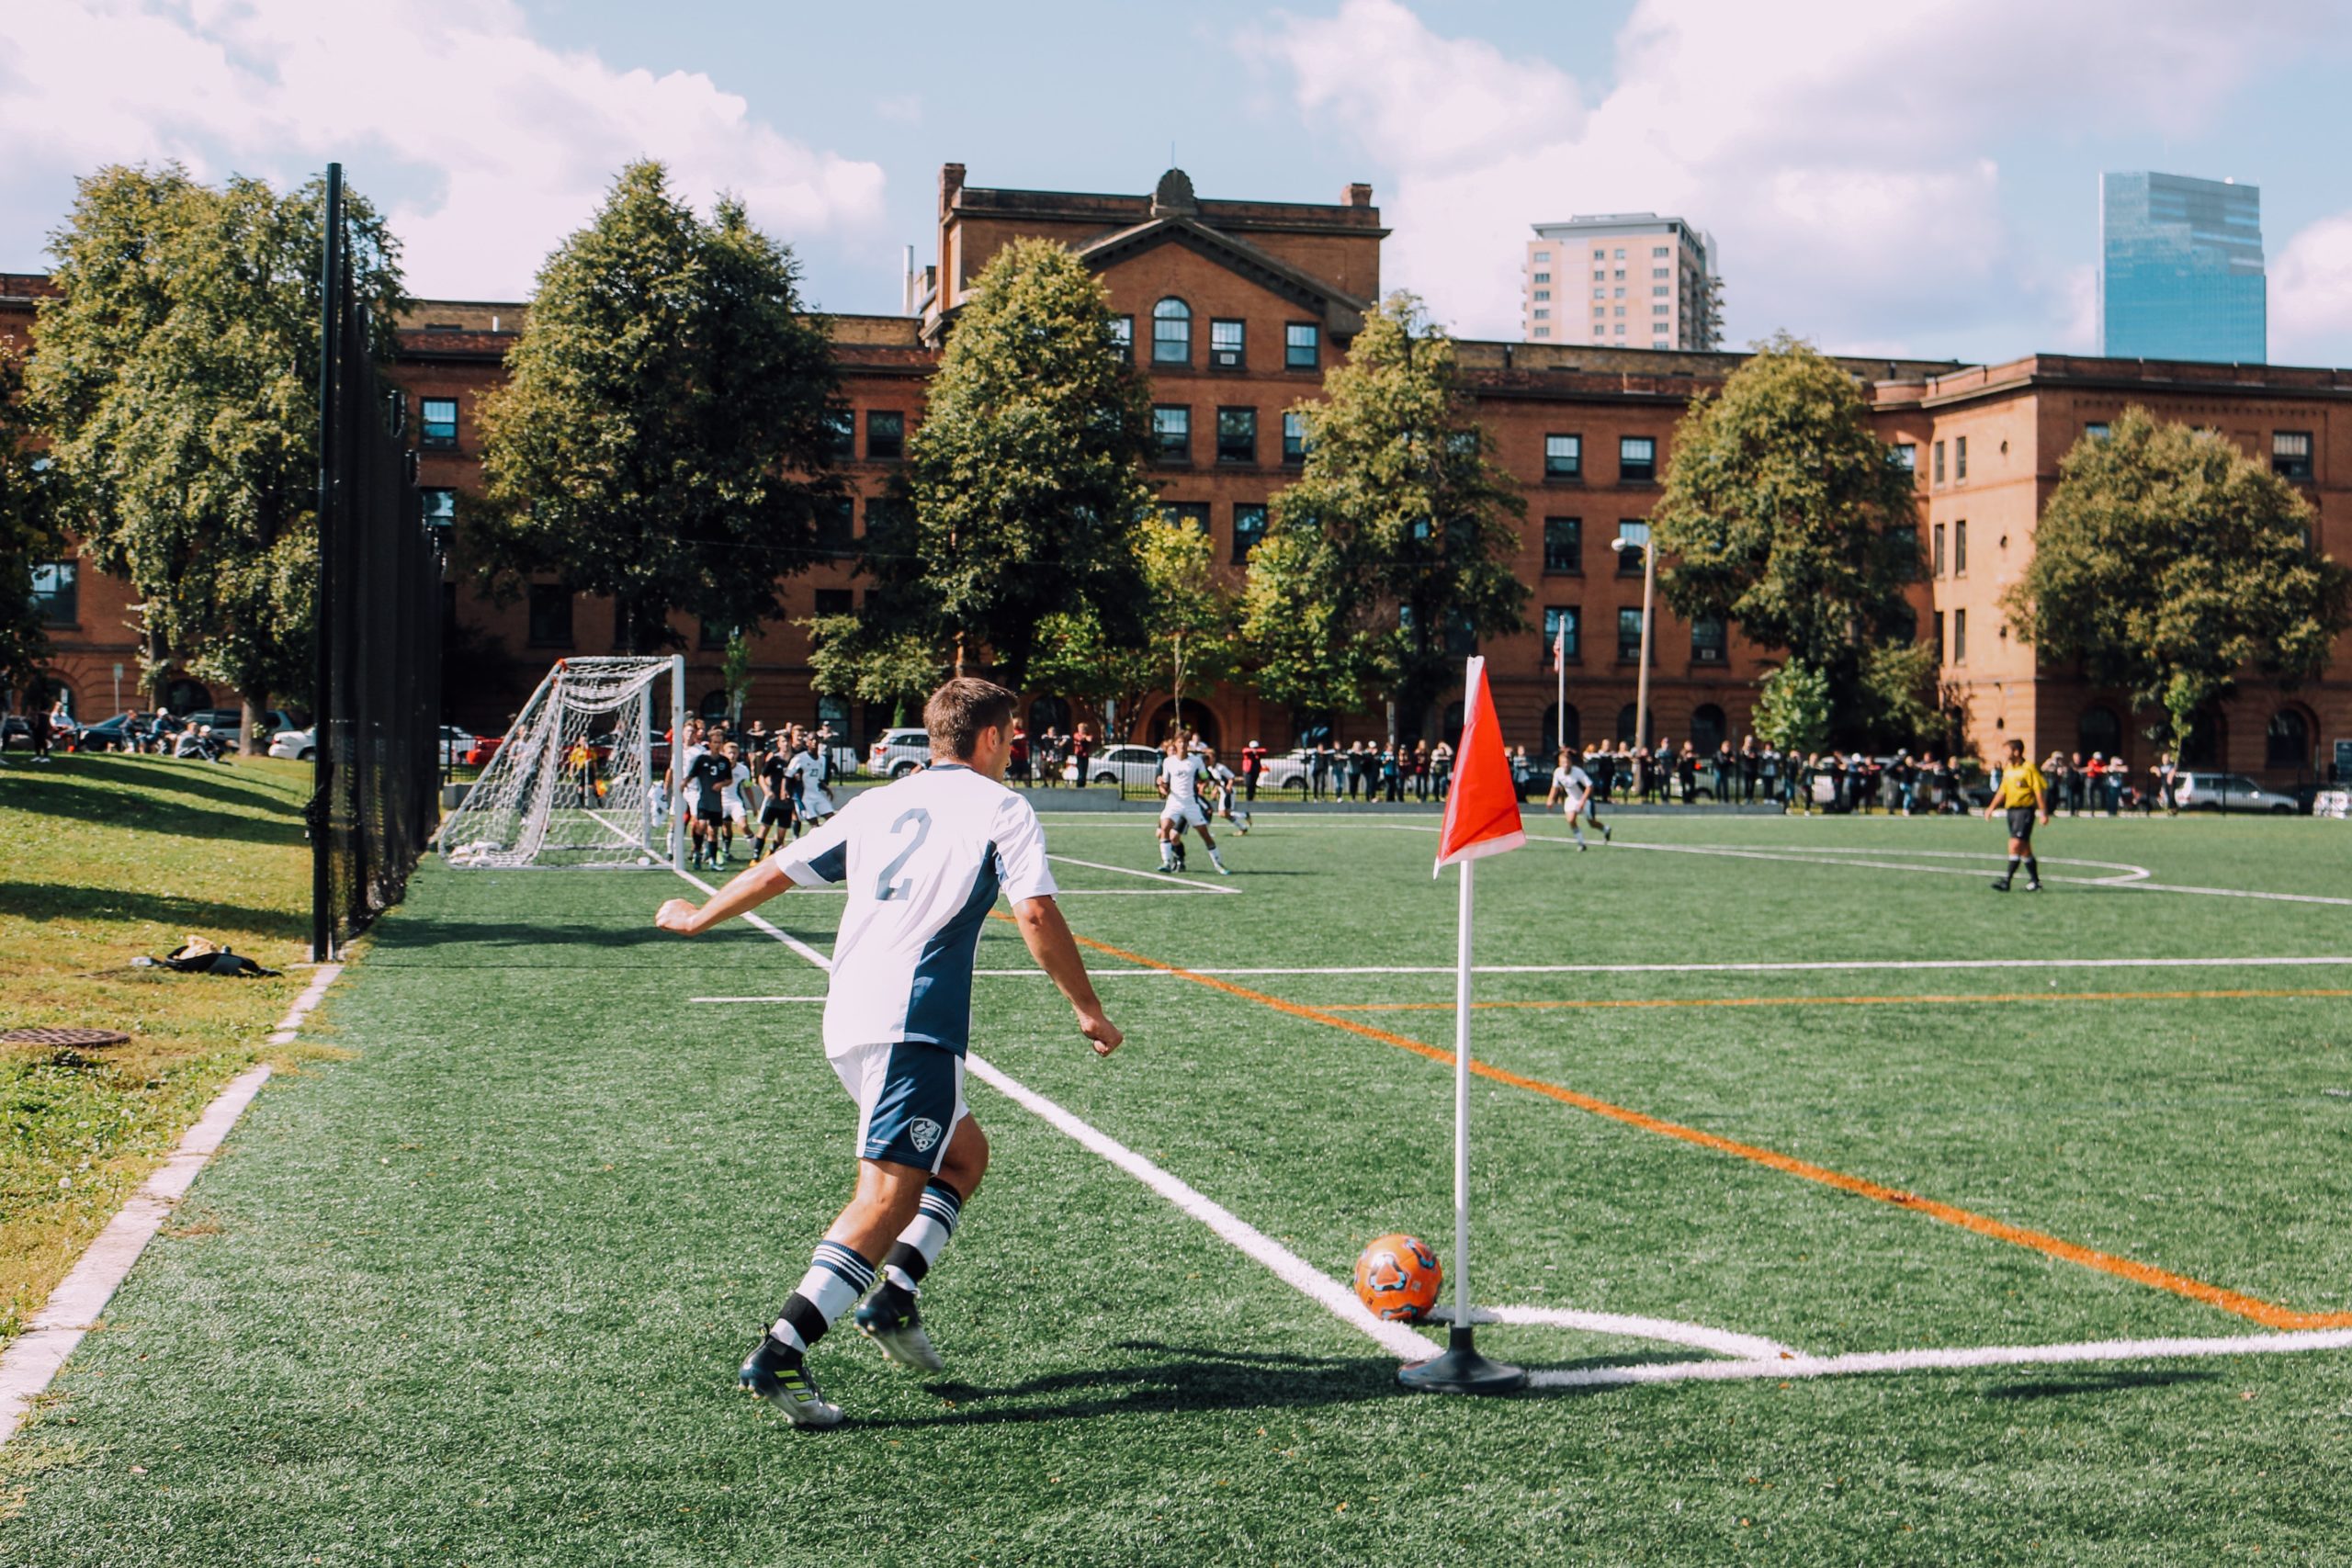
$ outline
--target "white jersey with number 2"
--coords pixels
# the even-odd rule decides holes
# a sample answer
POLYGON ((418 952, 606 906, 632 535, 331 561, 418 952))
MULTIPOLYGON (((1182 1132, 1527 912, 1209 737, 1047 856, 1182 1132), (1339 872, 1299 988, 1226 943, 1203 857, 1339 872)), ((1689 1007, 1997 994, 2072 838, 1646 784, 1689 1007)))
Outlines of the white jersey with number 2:
POLYGON ((924 1041, 962 1055, 969 1041, 972 968, 978 934, 1000 893, 1015 902, 1057 892, 1036 815, 1022 795, 961 764, 935 762, 903 780, 862 793, 821 827, 772 855, 771 863, 797 885, 842 884, 848 905, 834 945, 823 1032, 829 1055, 883 1042, 924 1041))

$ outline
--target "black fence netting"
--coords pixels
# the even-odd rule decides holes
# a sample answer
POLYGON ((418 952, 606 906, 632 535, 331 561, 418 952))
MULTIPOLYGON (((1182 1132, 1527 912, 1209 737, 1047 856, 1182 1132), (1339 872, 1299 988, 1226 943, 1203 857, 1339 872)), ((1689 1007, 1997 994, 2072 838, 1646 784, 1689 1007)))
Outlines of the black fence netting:
POLYGON ((332 956, 380 911, 397 901, 435 825, 438 805, 437 735, 443 566, 439 546, 422 512, 401 396, 377 374, 367 310, 355 294, 345 246, 339 166, 330 166, 322 315, 317 628, 315 792, 309 812, 314 859, 312 948, 321 960, 332 956))

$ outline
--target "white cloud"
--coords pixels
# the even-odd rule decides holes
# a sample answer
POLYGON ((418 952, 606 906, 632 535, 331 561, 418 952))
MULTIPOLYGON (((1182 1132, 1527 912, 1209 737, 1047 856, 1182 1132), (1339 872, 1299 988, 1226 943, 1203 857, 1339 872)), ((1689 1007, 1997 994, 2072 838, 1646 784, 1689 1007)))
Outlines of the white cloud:
MULTIPOLYGON (((412 289, 443 297, 511 297, 526 291, 545 253, 586 220, 620 164, 640 155, 665 160, 680 194, 702 205, 722 188, 742 197, 756 221, 786 240, 865 231, 881 218, 883 175, 877 165, 808 147, 752 117, 745 101, 699 73, 617 71, 588 52, 557 51, 531 37, 519 9, 503 0, 50 0, 0 8, 0 135, 15 151, 6 185, 29 195, 104 163, 178 158, 210 178, 233 170, 292 182, 339 158, 356 189, 376 193, 403 241, 412 289)), ((42 228, 62 214, 38 214, 42 228)))
POLYGON ((1618 37, 1613 77, 1589 104, 1570 75, 1543 61, 1442 36, 1397 0, 1348 0, 1328 17, 1283 18, 1270 39, 1308 118, 1346 130, 1389 172, 1381 207, 1393 229, 1383 281, 1422 292, 1439 316, 1469 333, 1517 335, 1519 261, 1530 223, 1583 213, 1643 210, 1679 215, 1714 233, 1725 278, 1729 335, 1736 344, 1784 326, 1835 348, 1890 345, 1934 355, 1994 323, 2015 352, 2083 342, 2079 270, 2026 263, 2003 217, 2001 169, 1993 151, 2027 126, 2047 145, 2118 130, 2184 135, 2206 122, 2247 77, 2292 14, 2262 3, 2239 6, 2225 27, 2190 0, 1997 0, 1894 6, 1860 0, 1789 0, 1780 5, 1643 0, 1618 37))
POLYGON ((2271 357, 2283 363, 2336 365, 2352 356, 2352 211, 2320 220, 2294 234, 2269 268, 2269 334, 2271 357))

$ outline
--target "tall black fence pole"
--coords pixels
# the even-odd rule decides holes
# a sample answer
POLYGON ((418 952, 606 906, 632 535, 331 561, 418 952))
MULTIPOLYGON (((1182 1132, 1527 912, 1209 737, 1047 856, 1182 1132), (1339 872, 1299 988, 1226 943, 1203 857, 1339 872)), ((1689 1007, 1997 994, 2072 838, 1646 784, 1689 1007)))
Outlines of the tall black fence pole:
POLYGON ((332 639, 337 517, 337 418, 340 388, 341 317, 345 290, 343 173, 340 164, 329 164, 326 173, 318 403, 317 583, 314 615, 313 720, 314 790, 309 815, 313 861, 311 956, 322 963, 333 958, 336 926, 331 816, 336 752, 331 728, 341 716, 334 711, 332 639))

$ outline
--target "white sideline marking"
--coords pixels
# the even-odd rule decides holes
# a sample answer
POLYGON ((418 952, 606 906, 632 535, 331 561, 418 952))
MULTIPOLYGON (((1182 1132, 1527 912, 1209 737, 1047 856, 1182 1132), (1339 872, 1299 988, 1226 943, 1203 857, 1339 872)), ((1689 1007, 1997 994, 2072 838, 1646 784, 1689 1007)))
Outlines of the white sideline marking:
MULTIPOLYGON (((763 931, 820 968, 831 973, 831 961, 816 949, 787 933, 755 913, 746 913, 742 918, 756 929, 763 931)), ((708 896, 716 897, 717 889, 697 876, 688 872, 671 867, 675 874, 708 896)))
POLYGON ((2109 1340, 2063 1344, 1945 1348, 1818 1357, 1703 1361, 1536 1371, 1530 1374, 1531 1388, 1577 1388, 1699 1381, 1787 1380, 1874 1373, 1974 1369, 2015 1365, 2077 1364, 2149 1359, 2291 1353, 2352 1348, 2352 1330, 2336 1329, 2234 1337, 2109 1340))
MULTIPOLYGON (((229 1083, 187 1132, 173 1152, 105 1226, 21 1334, 0 1353, 0 1445, 15 1437, 30 1407, 100 1317, 111 1296, 273 1071, 266 1062, 248 1069, 229 1083)), ((267 1041, 276 1046, 291 1043, 302 1021, 343 968, 341 963, 322 964, 267 1041)))
MULTIPOLYGON (((1770 1340, 1671 1320, 1555 1309, 1505 1307, 1489 1310, 1496 1322, 1564 1326, 1726 1350, 1747 1359, 1532 1371, 1531 1388, 1568 1388, 1656 1382, 1833 1376, 1872 1372, 2286 1352, 2352 1347, 2352 1329, 2196 1339, 2119 1340, 2063 1345, 1958 1348, 1819 1357, 1791 1351, 1770 1340)), ((1131 1175, 1268 1269, 1408 1364, 1430 1359, 1436 1348, 1410 1327, 1374 1316, 1347 1289, 1176 1177, 969 1052, 967 1070, 1075 1141, 1131 1175)), ((754 918, 756 923, 828 972, 831 964, 820 954, 754 918)), ((2352 962, 2352 960, 2288 960, 2276 962, 2352 962)))
MULTIPOLYGON (((2352 955, 2222 957, 2209 956, 2062 959, 2042 958, 1743 962, 1679 964, 1492 964, 1474 966, 1474 973, 1485 975, 1761 973, 1788 972, 2278 967, 2281 966, 2352 966, 2352 955)), ((1452 964, 1296 967, 1182 966, 1181 974, 1223 976, 1314 976, 1369 975, 1453 975, 1452 964)), ((1179 970, 1147 968, 1090 970, 1093 977, 1181 977, 1179 970)), ((976 969, 977 977, 1043 977, 1037 969, 976 969)))
POLYGON ((687 998, 687 1002, 694 1004, 768 1003, 823 1003, 829 999, 823 996, 709 996, 687 998))
POLYGON ((1144 871, 1049 852, 1046 857, 1051 861, 1171 885, 1190 893, 1233 895, 1240 890, 1206 882, 1192 880, 1163 872, 1144 871))

